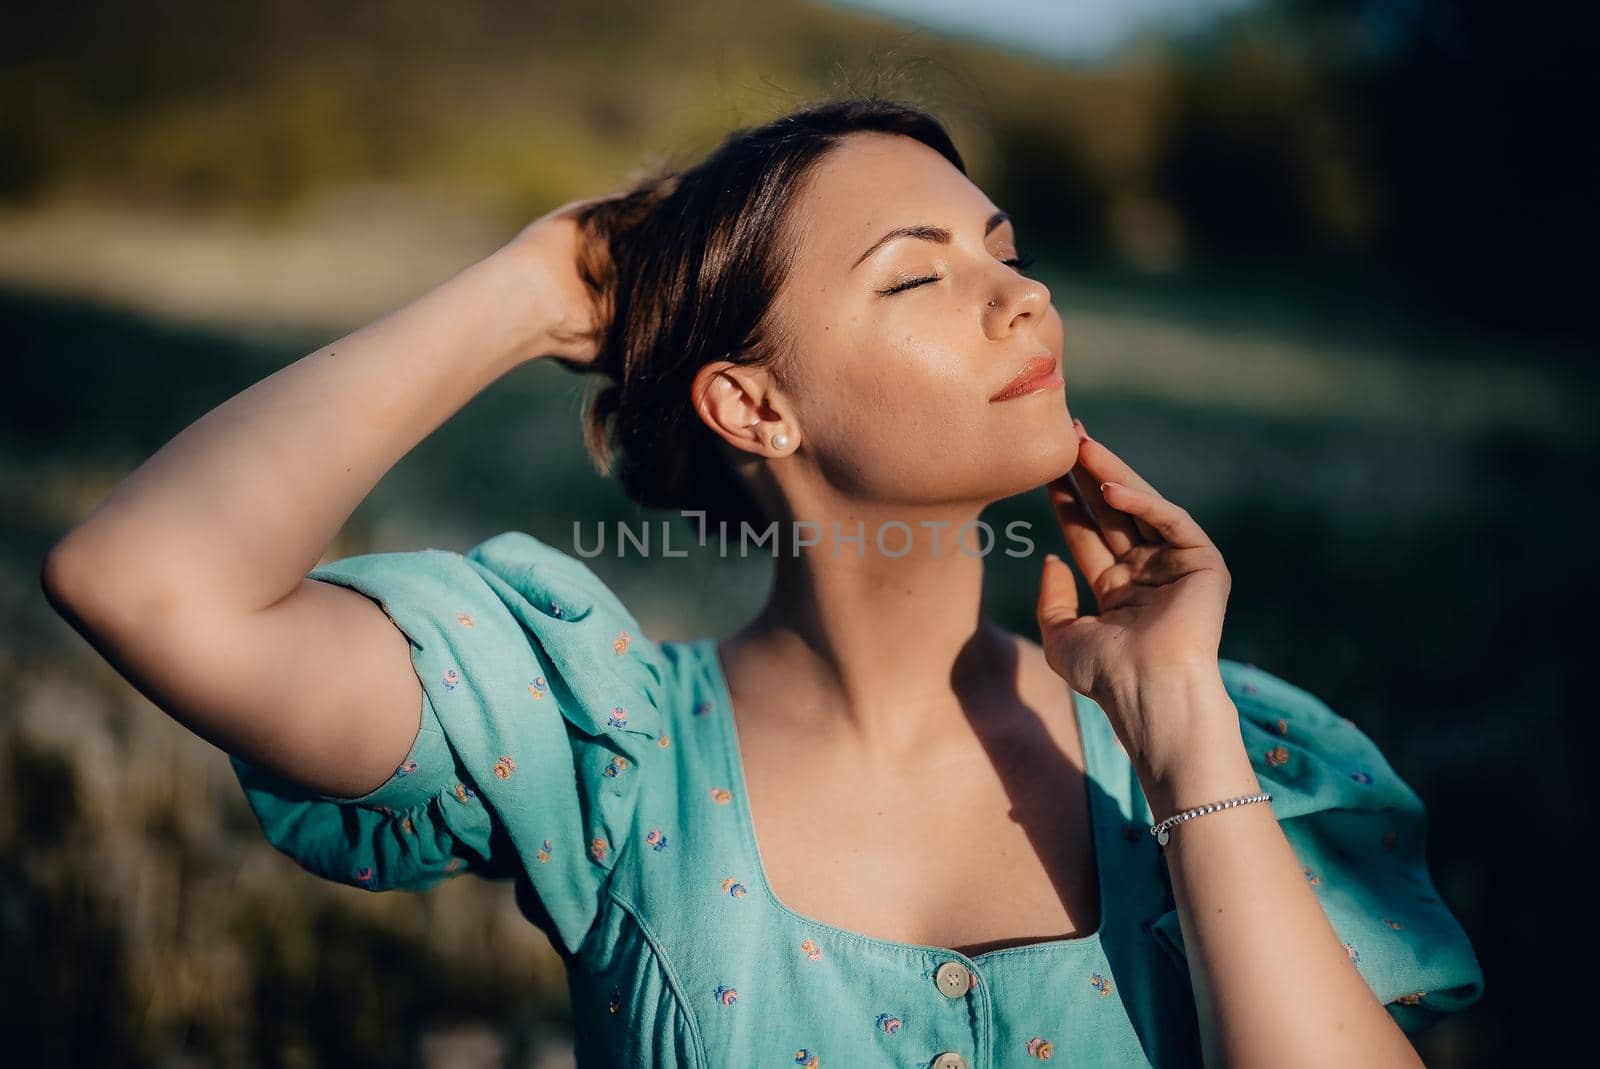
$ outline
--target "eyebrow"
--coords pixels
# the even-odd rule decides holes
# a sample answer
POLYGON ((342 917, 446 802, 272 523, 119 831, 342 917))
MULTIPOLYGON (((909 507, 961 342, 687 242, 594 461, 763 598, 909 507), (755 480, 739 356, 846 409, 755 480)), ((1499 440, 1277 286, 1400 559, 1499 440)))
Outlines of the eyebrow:
MULTIPOLYGON (((852 271, 879 248, 891 241, 903 237, 911 237, 946 245, 951 244, 953 237, 951 231, 946 228, 928 225, 919 225, 897 228, 886 233, 864 252, 851 266, 852 271)), ((985 237, 1001 224, 1010 220, 1010 216, 1004 211, 997 211, 986 221, 984 231, 985 237)))

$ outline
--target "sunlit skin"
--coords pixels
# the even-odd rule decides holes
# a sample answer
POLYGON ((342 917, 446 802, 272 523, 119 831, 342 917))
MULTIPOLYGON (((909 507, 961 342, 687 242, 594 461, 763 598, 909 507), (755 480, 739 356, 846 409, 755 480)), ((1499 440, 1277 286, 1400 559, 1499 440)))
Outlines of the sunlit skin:
MULTIPOLYGON (((798 557, 780 556, 772 596, 760 618, 724 644, 732 662, 764 652, 760 673, 802 687, 862 744, 895 756, 915 740, 971 731, 949 680, 965 679, 971 693, 1015 687, 1015 668, 994 653, 1007 639, 979 611, 984 560, 957 551, 955 533, 991 502, 1050 483, 1068 546, 1110 611, 1076 618, 1073 584, 1064 566, 1044 568, 1040 608, 1049 665, 1081 693, 1106 698, 1151 668, 1215 665, 1228 580, 1220 555, 1198 527, 1101 445, 1083 446, 1059 386, 1003 401, 990 400, 1034 356, 1047 352, 1070 377, 1062 320, 1045 283, 1016 269, 1021 249, 1016 226, 970 179, 932 149, 908 137, 855 134, 821 162, 795 204, 792 230, 802 238, 776 310, 798 338, 787 382, 763 370, 714 361, 695 380, 700 415, 730 446, 772 516, 816 521, 825 537, 798 557), (912 552, 900 557, 879 553, 871 534, 888 520, 904 521, 918 536, 912 552), (830 538, 835 521, 846 534, 865 523, 865 554, 830 538), (1178 545, 1140 535, 1135 516, 1167 525, 1178 545), (950 241, 883 235, 906 226, 944 229, 950 241), (1097 484, 1109 478, 1128 484, 1110 497, 1129 512, 1109 507, 1097 484), (1075 483, 1104 526, 1085 521, 1075 483), (922 521, 944 521, 939 547, 922 521)), ((1159 743, 1150 727, 1131 722, 1120 736, 1139 745, 1159 743)))
MULTIPOLYGON (((704 368, 687 403, 722 439, 772 516, 826 523, 947 521, 947 536, 993 500, 1045 487, 1071 558, 1095 595, 1096 612, 1077 603, 1067 564, 1043 564, 1038 602, 1039 644, 994 626, 980 607, 984 561, 919 539, 904 558, 819 547, 780 559, 763 611, 718 646, 738 709, 761 845, 780 897, 837 892, 824 919, 878 929, 911 924, 945 947, 978 935, 1053 936, 1013 926, 1089 922, 1083 809, 1075 809, 1066 682, 1102 704, 1156 815, 1260 789, 1215 661, 1229 573, 1201 527, 1070 419, 1061 386, 995 404, 989 399, 1032 354, 1057 355, 1070 388, 1072 360, 1046 286, 1005 263, 1025 238, 1009 222, 984 232, 999 206, 934 152, 906 138, 855 135, 823 161, 797 203, 800 261, 777 303, 799 330, 793 381, 721 363, 704 368), (949 244, 899 239, 851 266, 885 231, 904 226, 947 228, 949 244), (1018 762, 1033 793, 1008 810, 994 767, 1018 762), (992 868, 950 860, 996 856, 1007 864, 1006 897, 992 895, 992 868), (924 274, 939 280, 887 297, 877 291, 924 274), (871 883, 818 883, 843 867, 871 883), (768 789, 799 800, 769 809, 768 789)), ((505 373, 537 358, 594 359, 593 310, 576 268, 578 201, 541 216, 498 250, 389 314, 287 365, 206 413, 145 461, 51 550, 40 578, 51 604, 161 710, 220 748, 317 793, 353 799, 386 782, 415 739, 423 694, 406 637, 371 598, 305 577, 384 474, 422 440, 505 373)), ((1209 1065, 1420 1065, 1343 949, 1268 805, 1255 803, 1185 822, 1165 851, 1209 1065)))
POLYGON ((1000 208, 938 153, 911 138, 856 134, 822 160, 794 203, 789 230, 800 237, 792 271, 776 302, 776 313, 796 334, 789 382, 764 370, 715 361, 701 370, 692 391, 701 419, 728 443, 728 453, 771 517, 819 523, 822 544, 779 559, 764 612, 722 645, 731 676, 743 681, 782 678, 807 731, 886 758, 925 756, 944 740, 972 735, 961 701, 1014 689, 1014 672, 1002 668, 1015 641, 980 615, 984 560, 958 552, 955 533, 994 500, 1028 490, 1071 469, 1079 448, 1060 388, 994 404, 989 400, 1032 355, 1063 352, 1063 326, 1045 285, 1006 263, 1020 252, 1013 221, 984 230, 1000 208), (891 520, 909 525, 917 539, 902 557, 878 553, 873 535, 891 520), (888 231, 912 225, 948 229, 948 245, 904 236, 873 248, 888 231), (865 553, 831 543, 834 522, 848 535, 864 523, 865 553), (882 291, 925 277, 932 280, 890 295, 882 291), (771 444, 778 432, 789 438, 782 449, 771 444))
POLYGON ((750 467, 757 480, 775 485, 789 509, 799 514, 965 517, 997 499, 1028 490, 1071 467, 1078 450, 1060 390, 994 404, 989 399, 1035 354, 1063 357, 1064 326, 1046 285, 1005 262, 1019 256, 1017 227, 1009 218, 984 231, 1000 208, 937 152, 910 138, 856 134, 822 160, 796 203, 793 229, 799 236, 793 273, 778 297, 777 314, 798 334, 791 382, 782 384, 719 360, 702 369, 699 386, 711 385, 703 417, 736 447, 785 462, 750 467), (950 244, 909 236, 892 239, 856 263, 887 231, 910 226, 944 227, 953 236, 950 244), (783 451, 763 447, 781 429, 791 441, 783 451), (920 283, 891 294, 883 291, 908 283, 920 283))

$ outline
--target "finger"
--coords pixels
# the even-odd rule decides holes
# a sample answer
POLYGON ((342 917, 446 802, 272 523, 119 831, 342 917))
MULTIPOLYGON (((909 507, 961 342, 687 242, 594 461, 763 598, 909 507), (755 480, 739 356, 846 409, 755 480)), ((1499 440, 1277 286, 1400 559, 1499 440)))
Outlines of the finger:
POLYGON ((1102 493, 1108 505, 1142 519, 1170 545, 1177 548, 1214 548, 1214 544, 1186 510, 1162 497, 1142 489, 1136 489, 1109 481, 1103 484, 1102 493))
MULTIPOLYGON (((1119 464, 1120 468, 1114 477, 1114 481, 1159 494, 1152 485, 1124 462, 1111 450, 1098 440, 1090 438, 1081 419, 1075 417, 1073 421, 1080 437, 1080 462, 1082 461, 1083 443, 1090 442, 1119 464)), ((1156 542, 1161 540, 1159 534, 1144 521, 1137 517, 1132 517, 1134 526, 1140 537, 1147 542, 1156 542)), ((1104 479, 1095 479, 1096 485, 1104 479)))
POLYGON ((1098 577, 1117 562, 1101 536, 1100 529, 1083 505, 1077 489, 1068 473, 1048 483, 1049 498, 1068 547, 1081 572, 1092 585, 1098 581, 1098 577))
POLYGON ((1047 636, 1053 629, 1063 626, 1078 618, 1079 608, 1075 578, 1066 563, 1058 556, 1052 553, 1046 556, 1042 570, 1036 611, 1041 637, 1047 636))
POLYGON ((1135 471, 1103 442, 1088 436, 1086 428, 1080 419, 1073 418, 1080 437, 1079 459, 1082 464, 1094 474, 1096 484, 1103 481, 1112 481, 1144 491, 1156 496, 1161 496, 1159 491, 1135 471))
POLYGON ((1099 529, 1106 545, 1115 558, 1121 559, 1131 548, 1143 542, 1143 536, 1134 523, 1133 518, 1107 505, 1097 487, 1105 477, 1089 469, 1085 463, 1085 447, 1091 443, 1080 421, 1074 419, 1079 436, 1079 458, 1071 473, 1080 491, 1080 497, 1099 529))

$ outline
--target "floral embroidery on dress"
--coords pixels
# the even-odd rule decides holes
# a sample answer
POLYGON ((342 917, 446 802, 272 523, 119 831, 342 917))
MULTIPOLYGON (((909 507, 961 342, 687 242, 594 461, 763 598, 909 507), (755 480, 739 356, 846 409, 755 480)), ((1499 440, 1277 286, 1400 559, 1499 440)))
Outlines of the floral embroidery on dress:
POLYGON ((615 755, 608 763, 603 770, 603 775, 614 778, 622 771, 629 767, 629 763, 626 758, 620 755, 615 755))
POLYGON ((1273 767, 1279 767, 1287 763, 1289 759, 1289 751, 1281 744, 1265 752, 1265 758, 1268 764, 1273 767))
POLYGON ((475 628, 475 621, 470 613, 463 611, 459 611, 456 615, 456 619, 461 626, 468 628, 475 628))
POLYGON ((721 884, 721 889, 731 897, 737 898, 742 897, 746 894, 746 890, 743 884, 738 882, 735 877, 730 876, 724 879, 721 884))
POLYGON ((590 853, 596 861, 603 861, 609 849, 609 843, 603 838, 596 837, 590 840, 590 853))
POLYGON ((1411 1006, 1417 1005, 1420 1001, 1428 992, 1424 991, 1416 992, 1398 996, 1394 1001, 1411 1006))
POLYGON ((565 612, 556 601, 549 602, 551 615, 558 619, 564 618, 565 612))
POLYGON ((670 736, 664 733, 658 740, 658 746, 663 749, 668 748, 670 744, 670 736))
POLYGON ((464 803, 477 797, 475 790, 463 783, 457 783, 454 788, 453 793, 458 800, 464 803))
POLYGON ((800 948, 809 960, 816 961, 822 957, 822 952, 813 939, 807 938, 800 944, 800 948))
POLYGON ((1053 1055, 1053 1046, 1049 1041, 1039 1037, 1034 1037, 1027 1042, 1027 1049, 1029 1053, 1039 1060, 1050 1060, 1053 1055))
POLYGON ((536 853, 536 858, 541 862, 549 862, 551 855, 552 841, 549 839, 545 839, 541 847, 536 853))
POLYGON ((455 669, 448 669, 443 673, 442 680, 446 689, 453 690, 460 681, 459 675, 455 669))
POLYGON ((1321 881, 1321 877, 1313 872, 1309 866, 1303 870, 1308 881, 1312 886, 1320 885, 1321 881))
POLYGON ((715 995, 718 1001, 723 1005, 731 1005, 738 999, 738 993, 734 988, 724 985, 718 985, 715 991, 715 995))
POLYGON ((453 858, 445 865, 445 871, 453 873, 460 867, 461 863, 460 858, 453 858))
POLYGON ((494 772, 497 777, 503 780, 507 780, 516 769, 516 765, 514 760, 510 755, 500 756, 494 768, 494 772))
POLYGON ((528 685, 528 689, 532 697, 536 699, 543 699, 549 691, 549 687, 545 678, 541 675, 534 678, 528 685))
POLYGON ((1286 736, 1289 732, 1289 726, 1285 718, 1278 718, 1275 725, 1279 734, 1286 736))
POLYGON ((398 766, 394 773, 394 778, 402 778, 416 771, 418 766, 415 761, 409 760, 398 766))
POLYGON ((724 788, 719 788, 713 787, 710 792, 711 796, 716 803, 721 804, 727 804, 731 799, 731 792, 724 788))
POLYGON ((414 825, 411 817, 407 816, 401 820, 401 827, 404 832, 409 833, 414 833, 414 825))
POLYGON ((1358 770, 1350 773, 1350 778, 1356 782, 1366 785, 1372 783, 1373 779, 1370 774, 1363 770, 1358 770))
POLYGON ((1383 922, 1387 925, 1396 930, 1403 930, 1403 924, 1396 920, 1389 918, 1382 918, 1383 922))
POLYGON ((648 833, 646 837, 646 842, 655 850, 659 852, 667 846, 668 839, 659 828, 652 828, 648 833))
POLYGON ((355 870, 354 877, 359 883, 370 883, 374 878, 374 870, 370 867, 364 866, 355 870))
POLYGON ((1348 943, 1343 944, 1349 958, 1352 963, 1359 963, 1361 959, 1359 952, 1352 944, 1348 943))
POLYGON ((693 709, 693 715, 700 717, 705 715, 713 709, 713 703, 708 699, 698 702, 693 709))
POLYGON ((620 706, 613 708, 608 718, 608 726, 615 728, 622 728, 626 727, 627 721, 627 716, 624 708, 620 706))
POLYGON ((795 1064, 807 1067, 810 1069, 818 1069, 820 1063, 817 1055, 807 1048, 801 1048, 796 1051, 794 1059, 795 1064))
POLYGON ((1113 986, 1109 978, 1097 972, 1091 975, 1090 982, 1092 987, 1099 991, 1102 997, 1108 996, 1111 993, 1113 986))
POLYGON ((895 1034, 900 1030, 902 1023, 900 1019, 888 1013, 880 1013, 876 1019, 876 1025, 880 1028, 887 1034, 895 1034))
POLYGON ((1259 688, 1255 683, 1249 682, 1244 682, 1241 687, 1242 692, 1246 694, 1253 694, 1257 693, 1259 688))
POLYGON ((620 992, 616 989, 611 990, 608 1005, 609 1012, 614 1014, 618 1012, 621 1006, 621 999, 620 992))
POLYGON ((619 656, 625 654, 629 647, 631 640, 631 636, 627 630, 621 630, 613 643, 614 652, 619 656))

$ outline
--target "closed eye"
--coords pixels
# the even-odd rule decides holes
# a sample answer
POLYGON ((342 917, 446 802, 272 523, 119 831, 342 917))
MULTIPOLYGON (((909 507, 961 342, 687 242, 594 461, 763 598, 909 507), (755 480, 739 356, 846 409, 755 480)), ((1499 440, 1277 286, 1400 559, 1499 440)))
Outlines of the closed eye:
POLYGON ((882 296, 889 296, 931 282, 938 280, 942 277, 936 275, 906 280, 889 288, 878 291, 882 296))
MULTIPOLYGON (((943 276, 933 275, 906 280, 886 289, 878 291, 882 296, 889 296, 932 282, 940 280, 943 276)), ((1033 257, 1024 254, 1001 261, 1009 266, 1020 272, 1025 270, 1033 265, 1035 261, 1033 257)))

